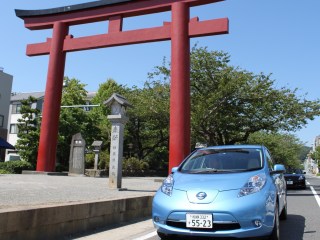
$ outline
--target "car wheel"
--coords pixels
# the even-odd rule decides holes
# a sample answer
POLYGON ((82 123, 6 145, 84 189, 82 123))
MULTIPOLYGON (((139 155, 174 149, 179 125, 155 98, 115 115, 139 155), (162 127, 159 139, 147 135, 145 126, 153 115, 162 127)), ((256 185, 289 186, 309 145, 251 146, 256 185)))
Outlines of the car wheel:
POLYGON ((157 232, 158 236, 162 239, 160 240, 173 240, 172 236, 164 234, 165 233, 157 232))
POLYGON ((283 209, 282 210, 281 214, 280 215, 280 220, 286 220, 287 218, 287 201, 283 209))
POLYGON ((278 240, 280 239, 279 222, 279 211, 278 204, 276 204, 275 209, 275 214, 274 225, 273 230, 269 238, 269 240, 278 240))

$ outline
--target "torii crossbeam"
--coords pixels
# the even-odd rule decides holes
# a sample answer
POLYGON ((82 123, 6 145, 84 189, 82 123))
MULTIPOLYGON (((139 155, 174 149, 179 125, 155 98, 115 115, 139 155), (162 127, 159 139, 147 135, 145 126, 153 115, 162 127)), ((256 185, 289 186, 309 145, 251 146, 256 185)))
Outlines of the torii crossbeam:
POLYGON ((36 171, 55 172, 55 164, 59 119, 66 53, 76 51, 134 44, 171 40, 171 72, 170 117, 169 162, 169 170, 180 163, 190 152, 190 38, 228 33, 228 18, 201 21, 197 18, 190 19, 190 7, 218 2, 223 0, 103 0, 94 2, 43 10, 16 10, 16 15, 24 20, 25 27, 31 30, 53 29, 52 38, 48 38, 46 42, 27 45, 27 56, 50 55, 41 128, 37 165, 36 171), (171 22, 165 22, 163 26, 126 31, 122 30, 123 18, 162 12, 171 10, 172 16, 171 22), (94 22, 109 21, 108 33, 77 38, 69 34, 69 26, 94 22))

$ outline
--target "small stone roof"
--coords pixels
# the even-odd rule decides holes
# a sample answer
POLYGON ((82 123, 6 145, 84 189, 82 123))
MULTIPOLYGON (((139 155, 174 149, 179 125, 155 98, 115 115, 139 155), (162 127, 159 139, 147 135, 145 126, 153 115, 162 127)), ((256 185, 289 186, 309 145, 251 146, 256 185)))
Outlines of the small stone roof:
POLYGON ((104 105, 111 106, 114 101, 115 101, 122 105, 126 107, 133 107, 126 99, 126 98, 119 94, 115 93, 114 93, 110 98, 103 103, 106 104, 104 105))

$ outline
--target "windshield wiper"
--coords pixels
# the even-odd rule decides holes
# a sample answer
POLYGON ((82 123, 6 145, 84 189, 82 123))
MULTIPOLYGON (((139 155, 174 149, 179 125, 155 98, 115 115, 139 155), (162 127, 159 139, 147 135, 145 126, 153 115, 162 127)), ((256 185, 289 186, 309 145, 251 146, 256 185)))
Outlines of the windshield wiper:
POLYGON ((230 172, 230 170, 226 170, 211 168, 213 169, 204 169, 192 171, 189 171, 189 173, 193 174, 197 174, 210 173, 225 172, 230 172))

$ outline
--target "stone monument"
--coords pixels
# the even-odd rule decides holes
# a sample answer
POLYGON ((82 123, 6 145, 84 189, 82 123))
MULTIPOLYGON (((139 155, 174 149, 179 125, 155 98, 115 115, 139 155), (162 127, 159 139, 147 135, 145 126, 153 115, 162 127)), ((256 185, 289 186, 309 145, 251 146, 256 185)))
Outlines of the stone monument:
POLYGON ((98 164, 99 156, 102 145, 103 142, 101 141, 95 141, 92 143, 92 147, 94 147, 93 151, 95 154, 94 169, 94 170, 98 170, 98 164))
POLYGON ((108 100, 104 102, 104 104, 111 107, 111 115, 108 115, 108 119, 112 122, 111 133, 110 156, 109 171, 109 188, 114 189, 121 189, 122 181, 122 165, 123 151, 123 147, 124 127, 129 119, 126 115, 126 108, 133 106, 121 95, 114 93, 108 100))
POLYGON ((71 174, 75 174, 84 175, 85 169, 85 149, 86 143, 81 134, 82 133, 78 133, 74 135, 73 134, 71 145, 69 161, 69 173, 71 174))

